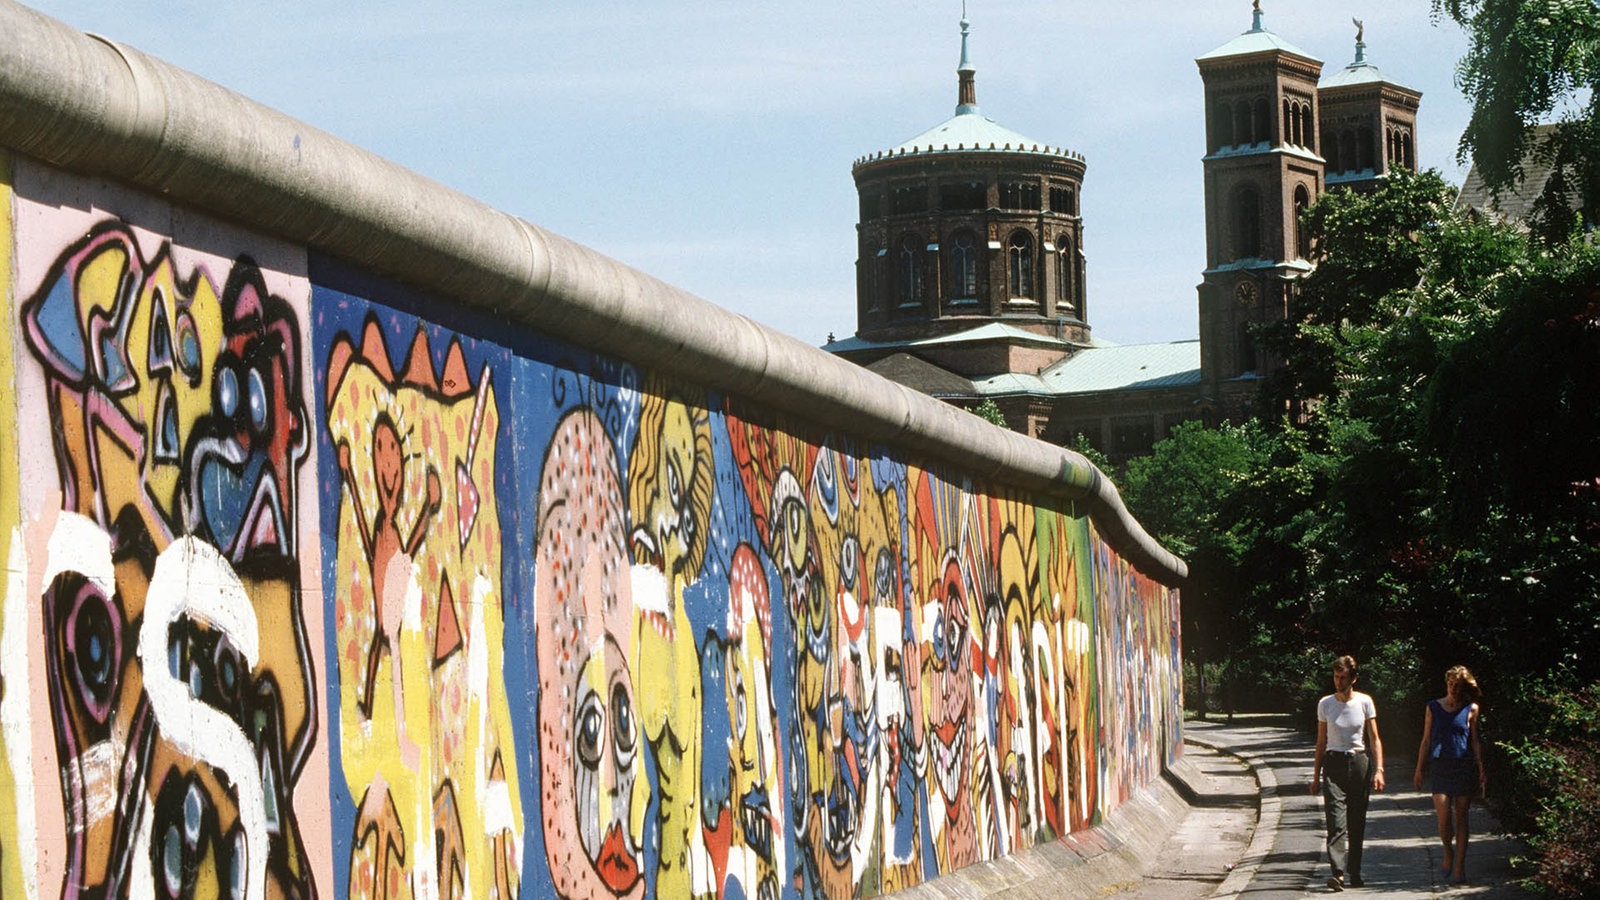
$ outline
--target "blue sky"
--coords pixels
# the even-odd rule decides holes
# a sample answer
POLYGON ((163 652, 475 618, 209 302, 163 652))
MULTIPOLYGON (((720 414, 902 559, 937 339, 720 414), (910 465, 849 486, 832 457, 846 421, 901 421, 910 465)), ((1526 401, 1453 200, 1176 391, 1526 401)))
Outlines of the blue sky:
MULTIPOLYGON (((857 157, 894 146, 951 116, 955 103, 961 0, 813 0, 807 3, 523 0, 435 2, 354 0, 170 0, 158 4, 103 0, 24 0, 69 24, 139 48, 811 344, 854 333, 855 193, 849 167, 857 157)), ((984 114, 1032 139, 1077 150, 1089 160, 1083 195, 1090 320, 1097 338, 1126 343, 1191 339, 1197 334, 1195 289, 1203 265, 1201 85, 1193 59, 1250 27, 1249 0, 1125 0, 1121 2, 968 0, 979 104, 984 114)), ((1365 20, 1368 59, 1392 79, 1422 91, 1417 157, 1459 184, 1454 151, 1470 111, 1452 81, 1466 38, 1452 22, 1432 23, 1427 0, 1263 0, 1267 27, 1336 70, 1353 59, 1354 17, 1365 20)))

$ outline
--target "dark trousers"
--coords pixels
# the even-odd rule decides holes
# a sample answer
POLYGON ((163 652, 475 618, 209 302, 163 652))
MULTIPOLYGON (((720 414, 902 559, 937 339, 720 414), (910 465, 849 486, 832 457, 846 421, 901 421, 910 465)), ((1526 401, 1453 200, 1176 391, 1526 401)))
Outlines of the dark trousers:
POLYGON ((1352 879, 1360 877, 1365 825, 1371 786, 1371 762, 1365 753, 1347 754, 1328 750, 1324 755, 1323 774, 1323 793, 1328 855, 1334 875, 1347 875, 1352 879))

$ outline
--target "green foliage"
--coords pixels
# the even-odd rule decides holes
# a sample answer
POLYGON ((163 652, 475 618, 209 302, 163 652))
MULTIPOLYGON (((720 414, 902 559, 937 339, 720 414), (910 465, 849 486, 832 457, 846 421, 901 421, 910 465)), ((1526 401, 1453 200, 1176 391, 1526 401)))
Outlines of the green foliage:
POLYGON ((1009 428, 1003 412, 994 400, 986 398, 969 411, 988 422, 1003 428, 1009 428))
POLYGON ((1093 445, 1085 434, 1079 432, 1074 437, 1072 441, 1064 445, 1068 449, 1078 453, 1086 458, 1103 473, 1110 474, 1114 472, 1115 467, 1108 456, 1093 445))
POLYGON ((1600 892, 1600 715, 1600 682, 1576 688, 1566 686, 1565 672, 1535 681, 1513 698, 1527 731, 1497 742, 1504 761, 1495 774, 1506 782, 1501 812, 1504 823, 1528 835, 1539 869, 1531 880, 1544 894, 1565 898, 1593 897, 1600 892))
POLYGON ((1330 192, 1305 219, 1321 256, 1295 307, 1302 319, 1272 335, 1293 376, 1279 385, 1276 408, 1296 411, 1291 418, 1217 430, 1183 427, 1126 471, 1124 495, 1139 521, 1191 563, 1191 581, 1184 585, 1184 644, 1191 663, 1222 670, 1223 694, 1250 705, 1308 715, 1313 698, 1327 690, 1327 663, 1335 654, 1350 653, 1362 661, 1362 682, 1405 735, 1449 664, 1467 664, 1487 690, 1484 718, 1496 799, 1533 838, 1542 885, 1553 893, 1594 890, 1582 863, 1600 855, 1591 827, 1600 820, 1600 740, 1561 723, 1600 721, 1600 584, 1600 246, 1576 240, 1550 247, 1512 229, 1453 212, 1447 186, 1434 174, 1398 173, 1370 193, 1330 192), (1543 697, 1568 713, 1544 715, 1543 697))
POLYGON ((1457 81, 1474 108, 1460 143, 1459 157, 1464 162, 1470 155, 1489 187, 1496 192, 1516 186, 1522 178, 1521 164, 1530 144, 1532 126, 1554 120, 1552 134, 1538 151, 1554 172, 1536 205, 1533 226, 1546 240, 1558 244, 1572 232, 1571 207, 1600 211, 1600 83, 1600 6, 1590 0, 1433 0, 1434 15, 1446 14, 1464 27, 1472 43, 1457 69, 1457 81))

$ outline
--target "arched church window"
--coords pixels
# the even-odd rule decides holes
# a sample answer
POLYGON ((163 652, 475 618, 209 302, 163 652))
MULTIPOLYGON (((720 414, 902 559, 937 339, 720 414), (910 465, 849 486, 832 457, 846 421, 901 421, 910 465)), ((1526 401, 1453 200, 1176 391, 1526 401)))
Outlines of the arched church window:
POLYGON ((1306 259, 1310 256, 1309 238, 1304 220, 1306 211, 1310 204, 1310 198, 1309 193, 1304 185, 1297 185, 1294 192, 1294 229, 1297 258, 1306 259))
POLYGON ((1233 142, 1236 146, 1250 142, 1251 128, 1250 106, 1247 100, 1240 99, 1234 103, 1232 132, 1233 142))
POLYGON ((1237 374, 1243 375, 1256 372, 1258 364, 1256 343, 1251 323, 1247 321, 1239 324, 1237 338, 1237 374))
POLYGON ((1374 169, 1374 135, 1370 128, 1361 128, 1357 140, 1357 167, 1363 170, 1374 169))
POLYGON ((1058 310, 1075 312, 1074 274, 1075 270, 1075 249, 1071 235, 1064 233, 1057 237, 1055 259, 1056 264, 1057 298, 1058 310))
POLYGON ((1298 144, 1293 131, 1293 125, 1299 121, 1295 117, 1291 101, 1285 97, 1282 103, 1282 143, 1287 144, 1298 144))
POLYGON ((1033 241, 1031 235, 1023 231, 1017 231, 1011 235, 1007 247, 1010 296, 1014 298, 1029 299, 1034 298, 1034 274, 1033 241))
POLYGON ((897 283, 898 300, 902 306, 915 305, 921 302, 923 297, 922 250, 914 236, 908 235, 901 239, 899 254, 899 267, 897 283))
POLYGON ((1253 143, 1266 143, 1271 141, 1271 106, 1265 97, 1256 98, 1253 108, 1252 139, 1253 143))
POLYGON ((1409 169, 1415 170, 1415 166, 1413 154, 1413 142, 1411 133, 1407 131, 1402 134, 1401 145, 1401 157, 1404 165, 1409 169))
POLYGON ((969 232, 960 232, 955 235, 950 245, 950 268, 951 277, 950 294, 955 302, 976 300, 978 292, 978 266, 975 237, 969 232))
POLYGON ((1243 186, 1234 194, 1233 228, 1235 259, 1261 257, 1260 213, 1260 195, 1253 186, 1243 186))
POLYGON ((1360 168, 1356 147, 1356 137, 1353 131, 1347 130, 1341 133, 1340 139, 1341 143, 1340 150, 1341 172, 1354 170, 1360 168))
POLYGON ((1213 140, 1211 150, 1215 150, 1234 144, 1233 113, 1231 104, 1226 101, 1218 101, 1214 106, 1212 117, 1213 140))

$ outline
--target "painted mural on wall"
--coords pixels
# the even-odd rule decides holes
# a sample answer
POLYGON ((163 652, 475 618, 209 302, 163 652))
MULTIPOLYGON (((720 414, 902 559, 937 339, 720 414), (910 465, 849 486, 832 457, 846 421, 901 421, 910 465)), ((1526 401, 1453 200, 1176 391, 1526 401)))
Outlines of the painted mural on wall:
POLYGON ((538 334, 516 332, 364 274, 101 186, 24 165, 7 226, 19 266, 8 277, 9 365, 18 390, 0 425, 38 448, 0 478, 9 573, 0 633, 2 788, 21 801, 0 815, 0 885, 36 896, 213 892, 230 896, 748 898, 877 896, 1087 828, 1151 781, 1179 749, 1177 596, 1123 563, 1077 510, 974 480, 538 334))
MULTIPOLYGON (((299 507, 311 425, 304 406, 304 282, 265 271, 250 254, 201 253, 115 216, 18 199, 11 353, 19 377, 16 410, 22 520, 11 530, 5 619, 6 706, 0 713, 19 795, 16 851, 19 867, 49 874, 46 892, 72 896, 192 896, 209 884, 241 896, 307 896, 314 892, 313 847, 304 840, 295 792, 319 741, 319 684, 301 599, 304 575, 299 507)), ((45 178, 46 195, 61 183, 45 178)))

